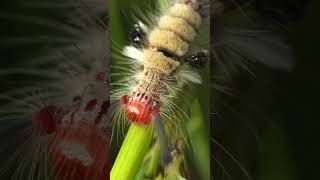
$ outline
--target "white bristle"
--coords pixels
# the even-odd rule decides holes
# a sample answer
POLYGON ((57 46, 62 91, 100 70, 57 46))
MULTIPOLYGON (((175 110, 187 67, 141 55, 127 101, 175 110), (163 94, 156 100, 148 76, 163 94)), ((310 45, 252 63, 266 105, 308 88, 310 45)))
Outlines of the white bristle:
POLYGON ((133 59, 140 61, 142 61, 144 59, 144 55, 142 51, 132 46, 125 46, 122 53, 126 56, 133 59))

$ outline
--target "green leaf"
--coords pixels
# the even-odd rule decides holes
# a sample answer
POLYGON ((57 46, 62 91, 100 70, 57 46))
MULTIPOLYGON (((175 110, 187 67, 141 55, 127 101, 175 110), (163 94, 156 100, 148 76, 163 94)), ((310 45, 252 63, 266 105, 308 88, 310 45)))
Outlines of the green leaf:
POLYGON ((192 105, 191 116, 191 120, 189 124, 191 143, 192 148, 194 153, 193 155, 195 163, 195 166, 200 175, 203 180, 209 180, 210 178, 210 144, 208 134, 206 133, 206 129, 204 125, 204 118, 199 101, 195 100, 192 105))

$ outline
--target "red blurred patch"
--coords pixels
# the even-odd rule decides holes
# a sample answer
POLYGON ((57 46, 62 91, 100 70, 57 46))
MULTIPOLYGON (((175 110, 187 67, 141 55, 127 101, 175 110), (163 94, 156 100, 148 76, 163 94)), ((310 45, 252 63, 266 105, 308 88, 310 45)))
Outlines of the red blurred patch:
POLYGON ((99 72, 98 74, 97 72, 95 79, 98 81, 104 81, 105 79, 105 74, 107 73, 103 72, 99 72))
POLYGON ((43 133, 50 134, 54 132, 57 128, 58 124, 60 123, 63 116, 62 111, 62 109, 52 105, 48 106, 47 106, 32 114, 32 122, 34 127, 39 130, 43 133))
POLYGON ((120 100, 122 104, 127 104, 128 102, 128 96, 124 95, 125 96, 122 96, 120 100))
POLYGON ((87 104, 85 108, 86 111, 92 111, 95 107, 97 104, 97 100, 95 99, 91 99, 93 100, 90 100, 87 104))
POLYGON ((71 125, 67 127, 60 129, 57 133, 52 144, 50 154, 50 160, 54 171, 57 176, 62 180, 109 180, 109 152, 109 130, 102 131, 92 126, 85 124, 81 123, 76 125, 71 125))

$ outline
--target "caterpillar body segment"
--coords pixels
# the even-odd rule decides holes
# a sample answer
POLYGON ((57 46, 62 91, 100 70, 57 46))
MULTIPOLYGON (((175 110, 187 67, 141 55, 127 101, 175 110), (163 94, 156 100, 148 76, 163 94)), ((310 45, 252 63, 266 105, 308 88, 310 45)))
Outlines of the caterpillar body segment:
MULTIPOLYGON (((144 53, 144 59, 142 63, 146 69, 151 69, 152 72, 157 72, 161 74, 156 75, 154 76, 165 78, 162 76, 169 75, 180 66, 180 62, 177 61, 167 56, 162 52, 158 51, 154 49, 147 49, 143 51, 144 53)), ((158 80, 162 80, 164 79, 160 79, 158 80)))
MULTIPOLYGON (((151 114, 156 111, 163 115, 166 109, 171 111, 178 108, 171 101, 172 96, 176 96, 176 91, 182 91, 182 87, 169 87, 173 83, 178 83, 188 81, 187 74, 181 75, 183 71, 182 66, 187 62, 191 62, 190 65, 196 67, 198 62, 202 65, 206 59, 202 56, 198 56, 191 58, 186 58, 190 48, 191 44, 195 38, 200 27, 202 19, 199 11, 201 8, 201 1, 181 0, 177 0, 165 11, 163 15, 158 18, 158 21, 153 28, 147 28, 140 22, 141 29, 136 24, 134 30, 131 35, 133 43, 137 43, 138 45, 145 44, 145 48, 141 49, 133 47, 126 47, 124 51, 124 55, 137 60, 144 68, 134 75, 137 78, 130 78, 136 80, 136 83, 129 82, 132 86, 127 88, 129 92, 122 95, 121 102, 125 104, 124 111, 129 121, 142 125, 148 125, 151 120, 151 114)), ((194 80, 200 77, 196 76, 191 77, 191 82, 200 82, 200 80, 194 80)), ((197 73, 191 71, 190 75, 197 73)))
POLYGON ((169 30, 179 35, 181 38, 182 39, 189 42, 193 41, 196 35, 196 32, 194 28, 188 24, 188 22, 183 19, 175 17, 169 16, 163 16, 159 21, 159 28, 169 30))
POLYGON ((196 29, 197 29, 200 27, 202 19, 201 16, 197 10, 199 10, 199 8, 195 8, 190 5, 190 3, 187 3, 187 4, 182 1, 177 1, 177 2, 171 9, 170 7, 169 14, 171 16, 181 18, 188 22, 188 23, 196 29))
POLYGON ((188 42, 185 41, 179 36, 174 32, 167 30, 154 29, 150 34, 149 41, 151 46, 154 47, 158 48, 162 48, 170 53, 174 54, 178 56, 182 56, 186 54, 188 52, 189 46, 188 42))

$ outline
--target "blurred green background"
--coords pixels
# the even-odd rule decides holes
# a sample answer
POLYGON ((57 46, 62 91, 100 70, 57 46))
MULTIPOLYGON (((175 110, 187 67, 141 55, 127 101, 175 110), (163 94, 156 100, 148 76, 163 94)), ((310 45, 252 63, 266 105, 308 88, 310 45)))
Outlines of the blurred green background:
MULTIPOLYGON (((242 167, 249 173, 252 179, 263 180, 314 180, 319 179, 318 171, 320 166, 318 164, 319 160, 319 112, 318 114, 320 96, 319 71, 319 45, 319 32, 317 20, 320 16, 319 12, 319 1, 311 0, 307 4, 304 16, 297 20, 286 25, 289 40, 292 45, 296 59, 295 66, 289 73, 270 69, 258 64, 251 67, 254 77, 243 69, 231 83, 233 97, 226 95, 219 99, 224 101, 216 110, 218 114, 211 122, 211 135, 240 162, 242 167)), ((212 161, 213 173, 217 180, 228 179, 244 180, 249 179, 242 168, 218 145, 213 143, 213 154, 219 162, 212 161)))

